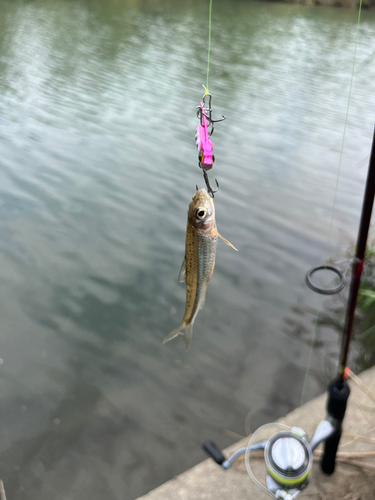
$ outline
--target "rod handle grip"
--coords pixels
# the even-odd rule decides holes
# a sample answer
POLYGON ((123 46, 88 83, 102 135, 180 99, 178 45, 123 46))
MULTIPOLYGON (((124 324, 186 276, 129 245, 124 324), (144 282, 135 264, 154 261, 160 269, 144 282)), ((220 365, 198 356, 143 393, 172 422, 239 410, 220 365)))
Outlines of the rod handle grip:
POLYGON ((321 469, 325 474, 330 475, 334 472, 335 468, 335 463, 336 455, 341 436, 342 432, 341 427, 333 433, 324 443, 324 447, 323 452, 321 463, 321 469))
POLYGON ((225 460, 225 458, 221 451, 215 443, 211 441, 205 441, 202 446, 202 447, 213 459, 217 464, 221 465, 225 460))

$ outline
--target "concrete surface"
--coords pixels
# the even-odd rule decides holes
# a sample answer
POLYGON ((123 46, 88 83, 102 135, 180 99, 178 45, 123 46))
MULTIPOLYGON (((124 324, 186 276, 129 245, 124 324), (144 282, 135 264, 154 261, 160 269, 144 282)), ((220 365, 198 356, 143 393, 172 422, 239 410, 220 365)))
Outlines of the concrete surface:
MULTIPOLYGON (((265 499, 270 497, 253 484, 246 472, 243 460, 239 459, 226 471, 212 461, 208 459, 198 465, 174 478, 137 500, 216 500, 265 499)), ((375 457, 356 459, 360 464, 369 464, 368 468, 337 464, 335 473, 331 476, 326 476, 320 471, 318 459, 314 464, 309 486, 298 498, 304 499, 329 500, 339 499, 346 500, 375 500, 375 457)), ((343 427, 344 433, 340 446, 342 452, 375 451, 375 400, 365 393, 356 382, 350 379, 349 383, 351 390, 346 416, 343 427), (371 442, 353 441, 353 437, 346 437, 345 434, 366 436, 371 442)), ((318 423, 325 417, 326 393, 290 413, 277 422, 303 428, 310 439, 318 423)), ((359 378, 368 389, 375 394, 375 367, 361 374, 359 378)), ((242 446, 246 446, 249 438, 246 438, 224 450, 225 457, 230 455, 235 450, 242 446)), ((254 465, 260 474, 259 479, 263 482, 264 476, 261 459, 254 465)))

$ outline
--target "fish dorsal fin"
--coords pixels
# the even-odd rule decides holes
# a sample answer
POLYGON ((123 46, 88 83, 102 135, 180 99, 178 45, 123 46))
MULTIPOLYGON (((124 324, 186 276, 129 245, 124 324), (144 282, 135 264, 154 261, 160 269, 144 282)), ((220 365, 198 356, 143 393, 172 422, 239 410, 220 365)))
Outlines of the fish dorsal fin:
POLYGON ((183 283, 185 282, 186 272, 186 256, 185 256, 182 263, 178 277, 178 284, 183 283))
POLYGON ((219 234, 217 230, 216 231, 216 235, 229 246, 235 250, 238 251, 231 243, 219 234))

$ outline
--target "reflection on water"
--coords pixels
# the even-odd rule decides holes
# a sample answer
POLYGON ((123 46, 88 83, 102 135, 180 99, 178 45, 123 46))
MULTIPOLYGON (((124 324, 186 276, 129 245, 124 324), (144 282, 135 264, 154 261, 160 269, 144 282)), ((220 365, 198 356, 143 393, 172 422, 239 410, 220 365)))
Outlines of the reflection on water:
MULTIPOLYGON (((0 470, 10 499, 134 498, 205 458, 199 444, 209 437, 226 446, 232 441, 223 431, 224 427, 243 434, 244 418, 251 408, 261 408, 266 419, 273 419, 299 404, 312 330, 306 304, 315 312, 318 300, 304 285, 304 272, 327 257, 329 227, 349 86, 357 13, 341 10, 218 0, 214 5, 210 78, 214 110, 229 117, 214 133, 215 173, 222 187, 215 200, 219 231, 239 249, 238 255, 219 243, 215 273, 209 288, 205 307, 196 323, 192 348, 186 355, 181 339, 162 347, 161 342, 184 312, 184 291, 175 284, 183 255, 187 207, 197 182, 202 185, 194 142, 195 110, 205 82, 208 4, 193 0, 188 2, 148 1, 0 1, 0 245, 1 385, 0 470), (296 314, 306 326, 304 341, 286 331, 284 318, 296 314)), ((361 24, 357 61, 332 240, 333 252, 355 238, 366 171, 362 161, 369 153, 375 105, 373 94, 375 13, 364 12, 361 24)), ((309 398, 322 391, 321 360, 317 358, 308 385, 309 398)), ((322 345, 337 352, 337 333, 321 334, 322 345)))

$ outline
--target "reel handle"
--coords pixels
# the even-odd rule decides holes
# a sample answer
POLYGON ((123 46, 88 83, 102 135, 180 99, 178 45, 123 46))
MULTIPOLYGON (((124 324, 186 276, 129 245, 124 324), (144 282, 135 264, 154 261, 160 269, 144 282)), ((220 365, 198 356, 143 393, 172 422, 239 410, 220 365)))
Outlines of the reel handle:
POLYGON ((205 441, 202 446, 202 447, 213 459, 217 464, 222 465, 225 460, 225 458, 221 451, 215 443, 211 441, 205 441))

